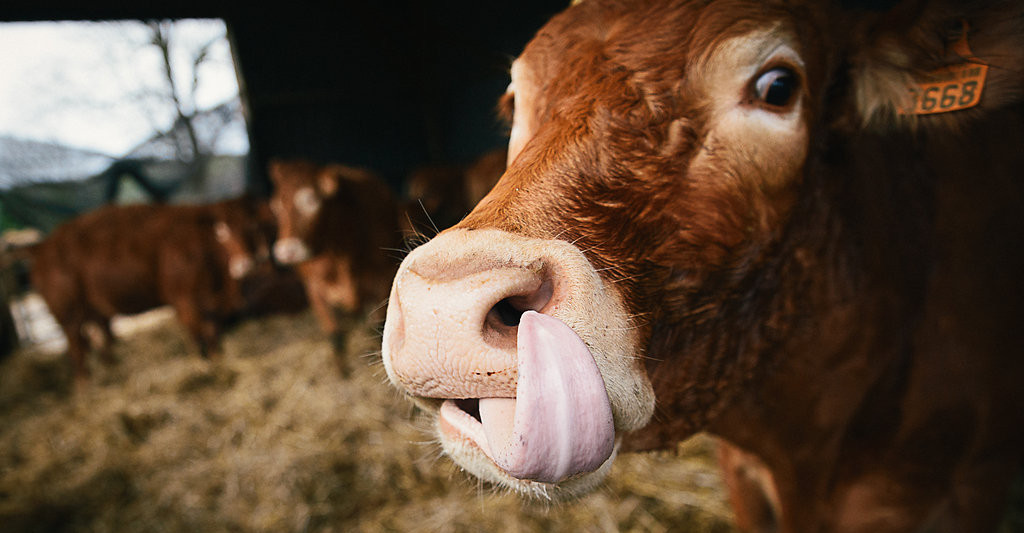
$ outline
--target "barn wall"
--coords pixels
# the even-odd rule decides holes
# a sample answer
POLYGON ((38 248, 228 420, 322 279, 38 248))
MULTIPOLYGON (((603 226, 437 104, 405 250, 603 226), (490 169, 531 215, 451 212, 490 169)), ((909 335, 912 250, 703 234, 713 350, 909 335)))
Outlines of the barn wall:
POLYGON ((488 2, 415 3, 398 10, 388 3, 346 4, 328 17, 321 11, 227 18, 249 110, 255 180, 266 180, 261 171, 269 157, 300 157, 366 166, 383 174, 397 189, 408 170, 425 163, 465 162, 505 141, 505 133, 494 115, 494 104, 507 85, 509 62, 546 19, 566 5, 548 0, 501 6, 488 2))
POLYGON ((305 157, 367 166, 383 174, 397 189, 408 171, 423 163, 465 162, 504 141, 504 133, 494 117, 494 103, 508 83, 508 64, 545 20, 568 5, 568 0, 521 0, 513 3, 476 0, 369 2, 338 2, 318 6, 296 2, 259 7, 247 2, 181 0, 173 2, 126 2, 122 0, 94 0, 90 2, 9 0, 0 11, 0 20, 79 20, 214 17, 224 19, 229 27, 247 108, 253 157, 249 164, 250 186, 260 192, 268 188, 264 169, 268 157, 305 157))

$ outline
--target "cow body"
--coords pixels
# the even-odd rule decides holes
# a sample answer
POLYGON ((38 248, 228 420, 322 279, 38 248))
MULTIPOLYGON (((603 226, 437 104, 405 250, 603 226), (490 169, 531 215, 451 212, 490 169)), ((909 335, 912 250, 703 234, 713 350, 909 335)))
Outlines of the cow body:
MULTIPOLYGON (((437 431, 445 451, 469 472, 528 494, 575 495, 597 485, 615 454, 599 451, 609 439, 628 451, 668 447, 700 430, 728 439, 723 453, 738 515, 748 529, 789 531, 991 531, 997 524, 1024 450, 1024 397, 1015 392, 1024 376, 1024 334, 1018 324, 1024 293, 1024 254, 1017 243, 1024 232, 1024 156, 1018 148, 1024 140, 1024 12, 1014 2, 975 6, 912 2, 882 12, 847 10, 822 3, 623 1, 585 0, 548 22, 515 62, 505 103, 512 118, 508 171, 466 219, 407 256, 395 278, 383 343, 384 364, 392 381, 438 417, 437 431), (916 117, 898 114, 914 106, 910 87, 939 69, 979 60, 990 65, 981 102, 968 110, 916 117), (571 435, 554 430, 566 412, 602 420, 610 408, 614 434, 598 422, 571 435), (601 383, 553 376, 587 363, 599 370, 601 383), (557 320, 525 322, 530 310, 557 320)), ((956 86, 963 100, 976 87, 956 86)))
POLYGON ((344 341, 346 322, 364 313, 371 315, 383 307, 397 264, 393 258, 401 246, 396 200, 387 185, 374 175, 364 170, 340 165, 322 165, 300 160, 274 160, 269 168, 275 189, 271 205, 278 222, 278 234, 274 247, 274 256, 280 263, 295 266, 306 289, 308 299, 321 326, 340 350, 344 341))
POLYGON ((219 334, 224 322, 243 308, 245 303, 241 282, 256 262, 261 238, 254 201, 246 197, 207 205, 174 206, 152 205, 108 206, 81 216, 60 226, 32 252, 31 283, 43 298, 67 337, 69 355, 76 378, 82 380, 89 374, 84 355, 91 347, 83 328, 87 324, 98 324, 102 337, 102 353, 109 362, 110 321, 114 316, 135 314, 164 305, 171 305, 205 358, 219 351, 219 334))

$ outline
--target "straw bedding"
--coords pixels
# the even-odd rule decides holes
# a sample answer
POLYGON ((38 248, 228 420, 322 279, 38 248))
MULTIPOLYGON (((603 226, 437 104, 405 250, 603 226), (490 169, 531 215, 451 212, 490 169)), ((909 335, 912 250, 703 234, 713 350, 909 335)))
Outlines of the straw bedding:
POLYGON ((379 336, 364 324, 351 335, 348 355, 355 369, 347 380, 338 375, 330 346, 308 312, 255 319, 241 323, 225 336, 225 357, 212 362, 199 359, 171 314, 165 313, 122 335, 114 350, 120 363, 109 367, 92 360, 93 380, 87 388, 73 390, 64 356, 29 346, 0 364, 0 531, 181 532, 213 531, 266 532, 399 531, 403 532, 654 531, 729 532, 730 516, 707 438, 695 438, 671 453, 621 455, 603 488, 578 502, 552 504, 525 501, 476 482, 441 455, 429 432, 430 422, 387 384, 379 359, 379 336))

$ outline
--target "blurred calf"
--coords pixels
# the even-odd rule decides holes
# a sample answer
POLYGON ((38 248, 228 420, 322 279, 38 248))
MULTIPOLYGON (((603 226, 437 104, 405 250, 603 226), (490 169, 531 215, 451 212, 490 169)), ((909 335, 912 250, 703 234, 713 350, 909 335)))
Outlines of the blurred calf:
POLYGON ((246 197, 205 205, 174 206, 160 205, 108 206, 83 215, 61 225, 32 251, 31 283, 46 302, 67 337, 68 353, 76 380, 83 381, 90 375, 84 355, 91 348, 99 348, 104 361, 112 362, 110 320, 117 314, 135 314, 164 305, 171 305, 204 357, 219 354, 222 325, 246 305, 240 284, 261 260, 269 258, 268 248, 259 219, 259 202, 246 197), (102 339, 98 346, 90 342, 83 329, 87 324, 98 324, 102 339))
POLYGON ((339 358, 339 367, 344 375, 349 370, 343 357, 347 327, 342 323, 364 313, 382 321, 384 308, 398 262, 397 251, 401 245, 401 234, 398 228, 397 202, 388 186, 375 175, 365 170, 337 164, 321 165, 302 160, 272 160, 269 165, 269 174, 274 186, 274 193, 270 204, 278 223, 278 234, 272 251, 277 262, 295 266, 305 286, 308 298, 322 328, 331 338, 339 358))

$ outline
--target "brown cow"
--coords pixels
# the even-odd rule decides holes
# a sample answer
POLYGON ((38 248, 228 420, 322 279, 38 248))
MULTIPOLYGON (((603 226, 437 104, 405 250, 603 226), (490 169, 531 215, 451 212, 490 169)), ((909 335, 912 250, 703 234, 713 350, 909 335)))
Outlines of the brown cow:
POLYGON ((455 224, 468 214, 472 206, 469 202, 465 190, 465 168, 457 165, 433 165, 415 169, 406 179, 406 197, 400 219, 400 226, 403 234, 415 240, 424 234, 433 235, 455 224))
POLYGON ((415 169, 406 180, 406 201, 400 224, 403 233, 416 241, 426 234, 433 235, 459 222, 489 191, 504 172, 507 150, 503 148, 487 152, 466 167, 458 165, 434 165, 415 169))
POLYGON ((70 220, 57 228, 32 251, 31 283, 44 300, 67 337, 68 353, 76 380, 82 383, 90 373, 84 356, 90 347, 100 348, 104 361, 112 363, 110 321, 115 315, 139 313, 163 305, 171 305, 205 358, 220 352, 219 337, 223 323, 241 310, 245 304, 240 282, 253 268, 261 252, 268 259, 267 244, 262 242, 257 220, 258 203, 253 199, 243 197, 207 205, 149 205, 107 206, 70 220), (83 329, 89 323, 99 325, 103 346, 91 346, 83 329))
MULTIPOLYGON (((331 338, 339 357, 343 352, 347 326, 342 323, 356 318, 359 313, 370 313, 383 308, 387 298, 389 286, 397 267, 396 257, 401 245, 401 234, 398 228, 397 202, 387 185, 373 174, 365 170, 336 164, 321 165, 301 160, 274 160, 269 163, 269 173, 275 187, 271 207, 278 221, 278 236, 273 248, 274 257, 281 263, 296 267, 305 287, 309 301, 322 328, 331 338)), ((347 362, 338 360, 342 373, 348 373, 347 362)))
POLYGON ((839 3, 782 1, 583 0, 547 23, 511 67, 509 169, 467 219, 406 256, 394 282, 382 344, 389 379, 438 417, 437 432, 445 451, 467 471, 528 494, 575 495, 596 486, 618 449, 664 448, 703 430, 722 436, 751 455, 732 454, 731 475, 751 527, 792 532, 992 531, 1005 505, 1008 482, 1019 472, 1024 446, 1024 330, 1019 323, 1024 296, 1024 180, 1024 3, 908 2, 884 11, 848 10, 839 3))

